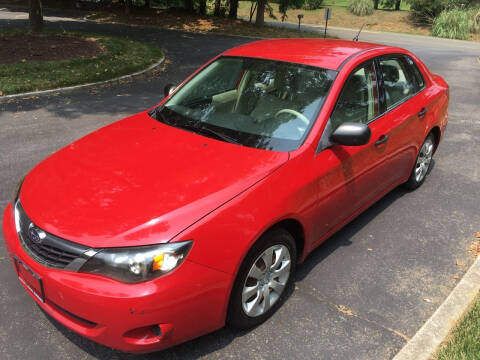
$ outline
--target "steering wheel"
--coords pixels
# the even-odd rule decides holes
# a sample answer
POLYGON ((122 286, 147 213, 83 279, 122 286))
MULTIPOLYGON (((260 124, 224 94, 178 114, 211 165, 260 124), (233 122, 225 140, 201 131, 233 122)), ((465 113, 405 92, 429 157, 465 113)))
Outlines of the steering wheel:
POLYGON ((305 123, 306 126, 308 126, 310 121, 302 114, 299 112, 295 110, 291 109, 282 109, 275 114, 275 117, 277 117, 281 114, 284 113, 288 113, 293 115, 300 119, 301 121, 305 123))

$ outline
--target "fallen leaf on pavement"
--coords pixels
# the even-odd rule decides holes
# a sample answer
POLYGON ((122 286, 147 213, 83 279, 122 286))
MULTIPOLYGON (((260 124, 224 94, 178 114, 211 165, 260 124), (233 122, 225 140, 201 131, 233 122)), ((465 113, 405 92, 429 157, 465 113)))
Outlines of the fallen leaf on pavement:
POLYGON ((373 251, 373 249, 371 248, 366 249, 369 251, 373 251))
POLYGON ((349 316, 356 316, 356 314, 354 312, 343 305, 337 305, 337 310, 349 316))
POLYGON ((462 260, 461 259, 457 259, 456 261, 456 265, 460 267, 462 267, 464 265, 462 260))
POLYGON ((468 251, 476 258, 480 255, 480 240, 478 241, 476 241, 472 242, 468 251))
POLYGON ((431 299, 426 298, 422 299, 426 302, 431 303, 432 302, 431 299))
POLYGON ((480 238, 480 232, 476 232, 475 236, 476 238, 480 238))
POLYGON ((453 275, 453 278, 456 280, 460 279, 459 278, 459 276, 457 275, 453 275))

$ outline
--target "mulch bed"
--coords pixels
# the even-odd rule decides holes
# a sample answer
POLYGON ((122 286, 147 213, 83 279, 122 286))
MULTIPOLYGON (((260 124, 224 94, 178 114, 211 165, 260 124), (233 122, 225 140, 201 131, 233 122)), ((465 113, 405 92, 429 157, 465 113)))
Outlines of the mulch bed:
POLYGON ((0 64, 4 64, 35 61, 49 61, 64 60, 78 58, 88 58, 104 54, 102 47, 93 39, 87 39, 68 36, 56 35, 22 35, 10 35, 0 36, 0 64))

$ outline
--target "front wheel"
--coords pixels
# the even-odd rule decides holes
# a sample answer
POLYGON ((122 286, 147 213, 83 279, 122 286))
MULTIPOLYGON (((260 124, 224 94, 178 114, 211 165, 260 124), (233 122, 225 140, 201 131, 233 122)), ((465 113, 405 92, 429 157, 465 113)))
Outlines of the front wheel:
POLYGON ((296 250, 294 238, 287 230, 277 228, 266 232, 252 248, 247 255, 239 270, 231 295, 227 320, 228 324, 236 328, 243 329, 250 328, 261 323, 274 313, 283 301, 286 294, 292 283, 296 260, 296 250))
POLYGON ((425 140, 421 147, 419 152, 414 166, 408 180, 404 185, 408 189, 413 190, 417 188, 423 184, 430 168, 432 158, 435 146, 435 139, 434 134, 430 133, 425 140))

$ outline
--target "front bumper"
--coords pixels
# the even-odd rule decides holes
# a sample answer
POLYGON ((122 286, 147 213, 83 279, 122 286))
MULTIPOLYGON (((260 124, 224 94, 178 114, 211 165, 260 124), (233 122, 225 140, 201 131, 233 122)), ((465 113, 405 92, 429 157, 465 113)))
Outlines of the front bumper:
POLYGON ((17 258, 42 279, 45 302, 41 301, 23 281, 22 284, 42 309, 62 324, 81 335, 101 344, 124 351, 137 353, 157 351, 191 339, 220 328, 224 325, 230 287, 233 281, 231 275, 186 260, 172 273, 151 281, 135 284, 127 284, 96 275, 72 272, 45 267, 32 259, 23 249, 16 233, 12 208, 10 203, 5 210, 3 221, 3 230, 8 252, 12 262, 17 258))

